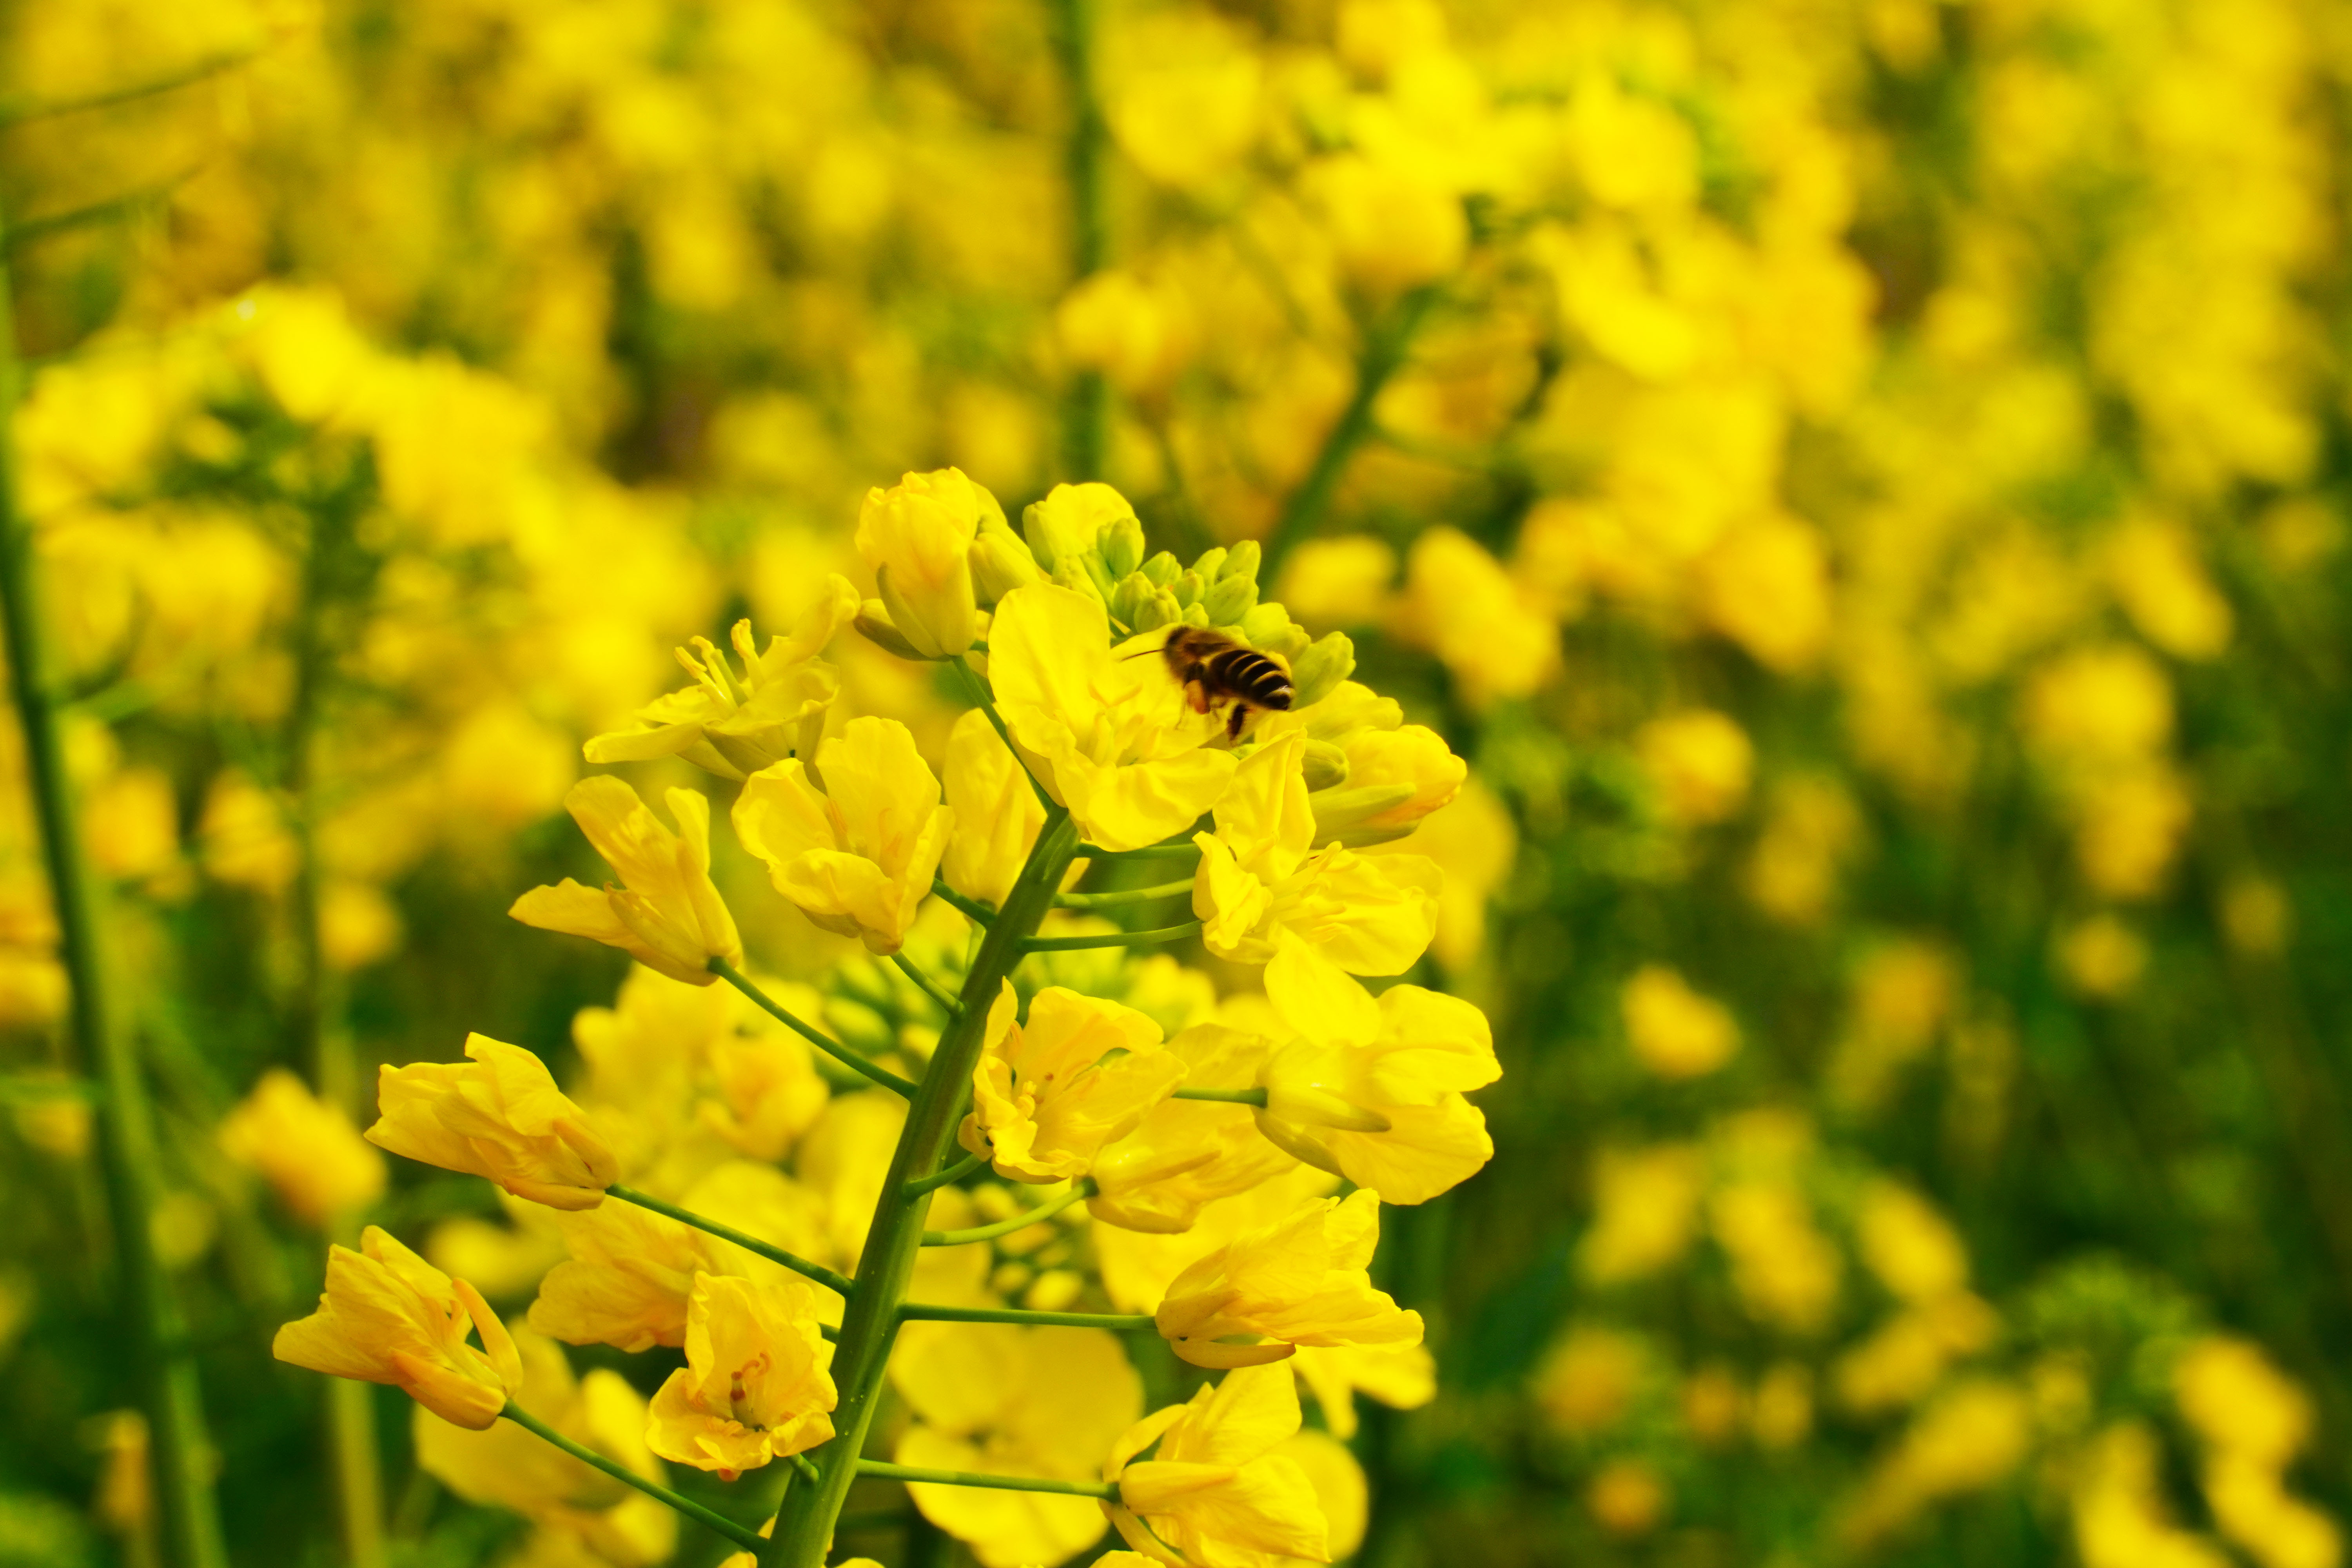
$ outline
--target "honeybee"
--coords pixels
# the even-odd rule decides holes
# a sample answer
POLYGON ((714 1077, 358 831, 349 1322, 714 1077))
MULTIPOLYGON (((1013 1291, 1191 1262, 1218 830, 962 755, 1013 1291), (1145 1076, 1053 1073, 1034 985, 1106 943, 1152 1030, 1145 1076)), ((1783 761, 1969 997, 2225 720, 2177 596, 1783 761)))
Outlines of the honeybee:
POLYGON ((1218 631, 1181 624, 1171 630, 1160 647, 1142 651, 1161 653, 1172 676, 1184 687, 1189 704, 1197 713, 1207 714, 1222 702, 1233 704, 1225 731, 1229 740, 1237 740, 1249 714, 1255 710, 1287 710, 1293 705, 1294 689, 1289 671, 1276 657, 1249 648, 1218 631))

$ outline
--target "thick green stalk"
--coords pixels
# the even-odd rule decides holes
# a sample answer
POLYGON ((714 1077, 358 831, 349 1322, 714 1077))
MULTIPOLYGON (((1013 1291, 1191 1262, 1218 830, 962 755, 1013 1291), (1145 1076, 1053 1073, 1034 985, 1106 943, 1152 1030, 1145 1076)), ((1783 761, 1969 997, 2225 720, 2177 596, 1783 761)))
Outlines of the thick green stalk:
MULTIPOLYGON (((1104 268, 1108 250, 1106 191, 1107 128, 1093 77, 1095 47, 1092 0, 1053 0, 1054 38, 1069 100, 1070 121, 1066 153, 1066 171, 1070 191, 1072 279, 1074 287, 1104 268)), ((1109 405, 1108 389, 1099 371, 1085 370, 1074 376, 1066 396, 1064 460, 1069 480, 1080 482, 1102 479, 1107 449, 1109 405)))
POLYGON ((24 734, 26 772, 42 840, 71 1000, 69 1028, 80 1067, 102 1085, 100 1129, 106 1194, 135 1359, 143 1375, 167 1559, 174 1568, 227 1568, 211 1479, 214 1457, 206 1432, 194 1355, 169 1276, 154 1250, 151 1226, 160 1164, 151 1103, 134 1041, 110 1013, 98 888, 85 862, 78 832, 58 710, 46 658, 46 637, 30 530, 16 506, 11 428, 21 389, 14 335, 12 290, 0 244, 0 600, 11 689, 24 734))
POLYGON ((847 1305, 832 1368, 839 1396, 833 1420, 838 1436, 814 1452, 818 1479, 787 1491, 772 1542, 759 1551, 760 1568, 822 1568, 879 1400, 886 1366, 921 1242, 931 1191, 908 1189, 918 1179, 939 1169, 953 1141, 983 1041, 989 1005, 1024 954, 1024 941, 1043 921, 1077 847, 1076 831, 1061 807, 1050 810, 1028 860, 982 942, 961 992, 962 1011, 944 1031, 912 1101, 874 1214, 847 1305))
POLYGON ((1372 411, 1381 390, 1404 360, 1412 339, 1437 296, 1435 286, 1424 286, 1404 295, 1366 335, 1352 396, 1321 447, 1307 474, 1287 498, 1276 521, 1263 541, 1259 580, 1271 587, 1278 582, 1278 568, 1289 551, 1318 530, 1350 458, 1372 428, 1372 411))

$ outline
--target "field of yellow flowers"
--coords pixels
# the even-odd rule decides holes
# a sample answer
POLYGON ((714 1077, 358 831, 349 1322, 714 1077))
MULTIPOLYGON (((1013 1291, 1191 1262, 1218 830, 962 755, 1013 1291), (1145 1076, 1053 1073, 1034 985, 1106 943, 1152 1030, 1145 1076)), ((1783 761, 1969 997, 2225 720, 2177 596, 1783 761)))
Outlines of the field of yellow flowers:
POLYGON ((2326 0, 21 0, 0 16, 0 1568, 2341 1568, 2352 1479, 2352 12, 2326 0))

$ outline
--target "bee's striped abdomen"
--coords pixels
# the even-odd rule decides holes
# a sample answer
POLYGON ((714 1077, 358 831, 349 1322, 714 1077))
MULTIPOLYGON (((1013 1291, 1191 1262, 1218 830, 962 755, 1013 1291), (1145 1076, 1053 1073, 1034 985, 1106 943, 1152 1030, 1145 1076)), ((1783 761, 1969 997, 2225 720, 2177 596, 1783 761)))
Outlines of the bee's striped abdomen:
POLYGON ((1213 682, 1254 707, 1284 711, 1290 708, 1295 691, 1289 675, 1278 662, 1257 651, 1237 647, 1217 654, 1208 663, 1213 682))

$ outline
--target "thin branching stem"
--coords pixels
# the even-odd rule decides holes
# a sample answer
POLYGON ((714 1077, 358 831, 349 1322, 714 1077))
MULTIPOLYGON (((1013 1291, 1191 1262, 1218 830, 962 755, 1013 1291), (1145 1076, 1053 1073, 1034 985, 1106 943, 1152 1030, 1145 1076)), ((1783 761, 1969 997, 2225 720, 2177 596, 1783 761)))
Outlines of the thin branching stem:
POLYGON ((995 706, 991 688, 961 657, 948 661, 949 668, 955 672, 970 700, 982 710, 1006 747, 1022 767, 1038 801, 1051 813, 1060 808, 1044 784, 1030 769, 1026 759, 1013 741, 1007 726, 995 706))
POLYGON ((861 1458, 856 1465, 857 1475, 866 1478, 982 1489, 1027 1491, 1085 1497, 1117 1501, 1120 1494, 1116 1484, 1055 1480, 1047 1479, 908 1467, 861 1458))
POLYGON ((1231 1089, 1193 1088, 1187 1087, 1175 1089, 1172 1098, 1189 1100, 1240 1104, 1264 1109, 1267 1103, 1267 1090, 1264 1088, 1231 1089))
POLYGON ((959 893, 942 879, 935 879, 932 888, 933 894, 977 924, 984 927, 992 922, 995 913, 984 904, 959 893))
POLYGON ((756 1531, 635 1472, 605 1456, 572 1440, 510 1402, 501 1415, 580 1461, 656 1500, 741 1548, 756 1550, 765 1543, 756 1531))
POLYGON ((213 54, 162 75, 77 96, 55 99, 25 98, 0 101, 0 130, 34 120, 104 109, 178 89, 252 61, 258 52, 250 49, 213 54))
POLYGON ((900 1310, 904 1321, 999 1323, 1024 1325, 1096 1328, 1117 1331, 1153 1329, 1157 1321, 1151 1314, 1126 1314, 1037 1311, 1013 1309, 971 1308, 908 1302, 900 1310))
POLYGON ((616 1183, 606 1189, 607 1196, 628 1202, 730 1242, 847 1296, 854 1288, 854 1282, 838 1272, 702 1215, 616 1183))
POLYGON ((901 951, 891 955, 891 962, 951 1019, 961 1012, 961 1006, 956 998, 927 975, 901 951))
POLYGON ((1073 951, 1097 948, 1145 945, 1179 940, 1197 933, 1203 929, 1203 922, 1197 919, 1181 924, 1142 931, 1100 933, 1062 937, 1031 937, 1022 944, 1025 952, 1073 951))
POLYGON ((950 1231, 924 1231, 920 1243, 927 1247, 968 1245, 991 1240, 1043 1221, 1095 1194, 1097 1189, 1091 1179, 1081 1179, 1066 1193, 1031 1209, 988 1225, 950 1231))
POLYGON ((908 1197, 911 1198, 953 1183, 978 1171, 990 1161, 991 1155, 984 1151, 973 1154, 929 1176, 914 1179, 906 1184, 903 1190, 908 1197))
POLYGON ((916 1085, 834 1040, 782 1006, 722 958, 713 956, 709 962, 709 968, 774 1017, 794 1030, 811 1044, 866 1078, 905 1097, 912 1098, 916 1085))
POLYGON ((1080 910, 1120 907, 1187 894, 1193 890, 1193 880, 1188 879, 1145 888, 1091 893, 1066 893, 1058 895, 1055 900, 1056 907, 1080 910))

